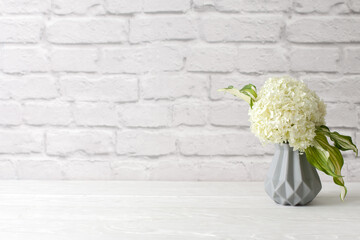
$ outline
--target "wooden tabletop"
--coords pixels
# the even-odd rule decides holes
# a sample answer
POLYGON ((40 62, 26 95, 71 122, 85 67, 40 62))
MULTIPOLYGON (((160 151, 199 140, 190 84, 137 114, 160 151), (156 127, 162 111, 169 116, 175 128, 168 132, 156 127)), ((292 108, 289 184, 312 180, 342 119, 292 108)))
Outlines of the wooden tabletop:
POLYGON ((143 182, 109 181, 0 181, 0 239, 9 240, 17 239, 26 240, 75 240, 79 239, 94 240, 133 240, 158 240, 198 240, 209 239, 213 240, 248 239, 324 239, 328 240, 337 239, 360 239, 360 183, 348 183, 349 194, 344 203, 339 200, 337 187, 332 183, 323 183, 323 188, 319 195, 310 205, 303 207, 278 206, 265 194, 263 183, 231 182, 143 182))

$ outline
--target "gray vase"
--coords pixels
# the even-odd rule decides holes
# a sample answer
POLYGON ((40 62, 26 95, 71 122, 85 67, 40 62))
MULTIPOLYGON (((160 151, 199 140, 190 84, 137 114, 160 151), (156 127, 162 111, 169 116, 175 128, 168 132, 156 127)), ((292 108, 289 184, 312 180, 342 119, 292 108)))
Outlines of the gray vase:
POLYGON ((319 176, 316 170, 307 160, 305 154, 300 155, 298 151, 293 151, 293 148, 286 144, 277 144, 274 157, 267 174, 265 182, 265 191, 276 203, 284 205, 305 205, 312 201, 320 191, 322 187, 319 176))

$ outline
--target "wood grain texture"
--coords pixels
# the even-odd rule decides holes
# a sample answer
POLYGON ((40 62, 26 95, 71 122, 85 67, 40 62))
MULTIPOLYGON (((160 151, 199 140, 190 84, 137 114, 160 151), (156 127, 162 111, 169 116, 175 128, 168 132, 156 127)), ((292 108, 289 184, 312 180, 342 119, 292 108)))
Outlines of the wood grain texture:
POLYGON ((307 207, 293 207, 276 205, 265 193, 263 183, 205 182, 126 182, 104 181, 1 181, 0 186, 0 239, 13 240, 49 240, 75 240, 79 239, 94 240, 137 239, 141 240, 170 239, 202 240, 249 239, 360 239, 360 183, 348 183, 349 195, 344 203, 339 200, 337 187, 330 183, 325 183, 318 197, 307 207))

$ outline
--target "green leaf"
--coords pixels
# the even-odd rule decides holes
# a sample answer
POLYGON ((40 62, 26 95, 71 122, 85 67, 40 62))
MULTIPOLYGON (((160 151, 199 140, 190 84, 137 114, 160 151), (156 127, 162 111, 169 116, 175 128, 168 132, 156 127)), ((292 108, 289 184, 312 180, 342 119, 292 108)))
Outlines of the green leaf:
POLYGON ((254 85, 250 84, 247 85, 245 85, 241 90, 240 88, 240 92, 250 97, 250 103, 249 103, 251 108, 252 108, 255 101, 256 101, 257 97, 256 87, 254 85))
POLYGON ((239 91, 249 96, 254 100, 258 99, 257 98, 257 94, 256 90, 257 91, 255 86, 251 84, 248 84, 246 85, 239 91))
POLYGON ((319 127, 318 126, 316 131, 321 133, 329 137, 334 142, 334 146, 338 148, 338 149, 342 151, 352 150, 356 153, 356 157, 358 154, 358 150, 356 146, 352 141, 351 137, 349 136, 342 135, 335 131, 336 132, 331 132, 327 126, 322 125, 322 126, 319 127))
POLYGON ((332 163, 329 159, 329 154, 327 151, 320 147, 309 146, 305 151, 306 156, 308 161, 315 167, 321 171, 322 171, 328 175, 335 177, 341 177, 336 174, 334 170, 335 168, 332 164, 332 163))
POLYGON ((218 91, 223 91, 231 94, 246 101, 246 102, 250 104, 250 100, 251 100, 250 96, 249 96, 245 94, 240 92, 240 90, 233 87, 234 86, 229 86, 228 88, 218 89, 218 91))
MULTIPOLYGON (((316 135, 315 140, 322 143, 322 145, 327 147, 323 147, 328 150, 330 154, 330 160, 333 164, 335 168, 335 172, 338 176, 341 174, 341 169, 344 163, 343 158, 339 150, 343 151, 352 150, 358 155, 358 149, 352 141, 351 137, 349 136, 342 135, 337 132, 331 132, 327 126, 323 125, 316 128, 316 135), (334 142, 334 146, 331 146, 327 141, 326 136, 330 138, 334 142)), ((341 191, 340 197, 343 201, 347 193, 347 189, 344 184, 344 181, 342 177, 333 177, 333 179, 336 184, 341 186, 341 191)))
POLYGON ((347 194, 347 189, 345 185, 344 184, 343 179, 342 181, 338 181, 337 177, 336 179, 335 177, 333 180, 336 184, 341 186, 340 195, 341 200, 344 201, 345 198, 347 194))
POLYGON ((331 163, 330 165, 334 167, 333 172, 334 172, 336 176, 330 175, 334 177, 333 178, 334 183, 342 187, 342 190, 340 196, 340 197, 343 201, 347 193, 347 190, 344 184, 344 181, 342 176, 341 175, 341 170, 343 166, 344 162, 343 156, 337 147, 331 146, 327 140, 326 135, 318 131, 317 133, 316 131, 316 136, 314 137, 314 141, 321 146, 321 148, 328 152, 329 154, 329 159, 331 163))
POLYGON ((222 91, 227 92, 246 101, 250 106, 252 108, 255 101, 256 101, 257 97, 256 87, 254 85, 250 84, 246 85, 241 89, 240 90, 235 88, 232 86, 226 87, 228 88, 218 89, 218 91, 222 91))
POLYGON ((322 132, 326 135, 328 136, 330 134, 330 130, 327 126, 323 125, 319 126, 317 126, 316 129, 317 130, 322 132))

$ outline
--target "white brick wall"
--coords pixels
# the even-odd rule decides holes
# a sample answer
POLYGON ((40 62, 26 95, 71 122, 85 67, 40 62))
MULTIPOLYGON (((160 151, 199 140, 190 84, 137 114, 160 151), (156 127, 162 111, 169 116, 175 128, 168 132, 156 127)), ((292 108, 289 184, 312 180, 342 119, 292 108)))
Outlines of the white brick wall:
MULTIPOLYGON (((29 17, 25 16, 20 18, 16 18, 6 17, 1 16, 0 25, 2 32, 0 36, 0 43, 36 43, 40 41, 41 33, 44 27, 44 23, 40 17, 29 17)), ((1 11, 6 11, 6 8, 1 8, 0 6, 1 11)), ((2 1, 1 2, 5 6, 9 6, 2 1)))
POLYGON ((39 47, 7 47, 5 46, 2 50, 1 59, 2 65, 2 69, 4 73, 27 73, 46 72, 50 71, 49 64, 47 58, 47 50, 39 47))
MULTIPOLYGON (((107 18, 93 17, 89 19, 77 18, 79 19, 70 19, 58 17, 52 22, 47 22, 46 36, 47 40, 52 43, 73 44, 88 43, 86 44, 97 43, 112 43, 125 42, 127 39, 127 21, 124 19, 107 18)), ((73 3, 69 1, 69 5, 73 3)))
POLYGON ((210 17, 205 17, 200 20, 200 33, 205 41, 210 42, 223 42, 221 41, 230 42, 275 42, 279 39, 280 35, 280 30, 284 23, 279 16, 265 17, 260 16, 254 17, 250 16, 248 17, 237 17, 219 18, 215 17, 209 18, 210 17))
MULTIPOLYGON (((218 88, 230 85, 240 86, 251 82, 260 87, 269 76, 291 75, 303 80, 325 100, 328 106, 327 124, 332 128, 350 135, 360 146, 360 0, 75 0, 1 0, 0 5, 0 179, 103 179, 172 180, 262 180, 269 165, 273 151, 272 145, 262 146, 250 132, 246 104, 228 95, 217 92, 218 88)), ((353 155, 346 153, 344 171, 347 181, 360 181, 360 163, 353 155)))
POLYGON ((96 72, 97 70, 98 52, 96 48, 84 48, 80 49, 68 48, 53 48, 51 55, 51 66, 53 71, 60 72, 96 72))

